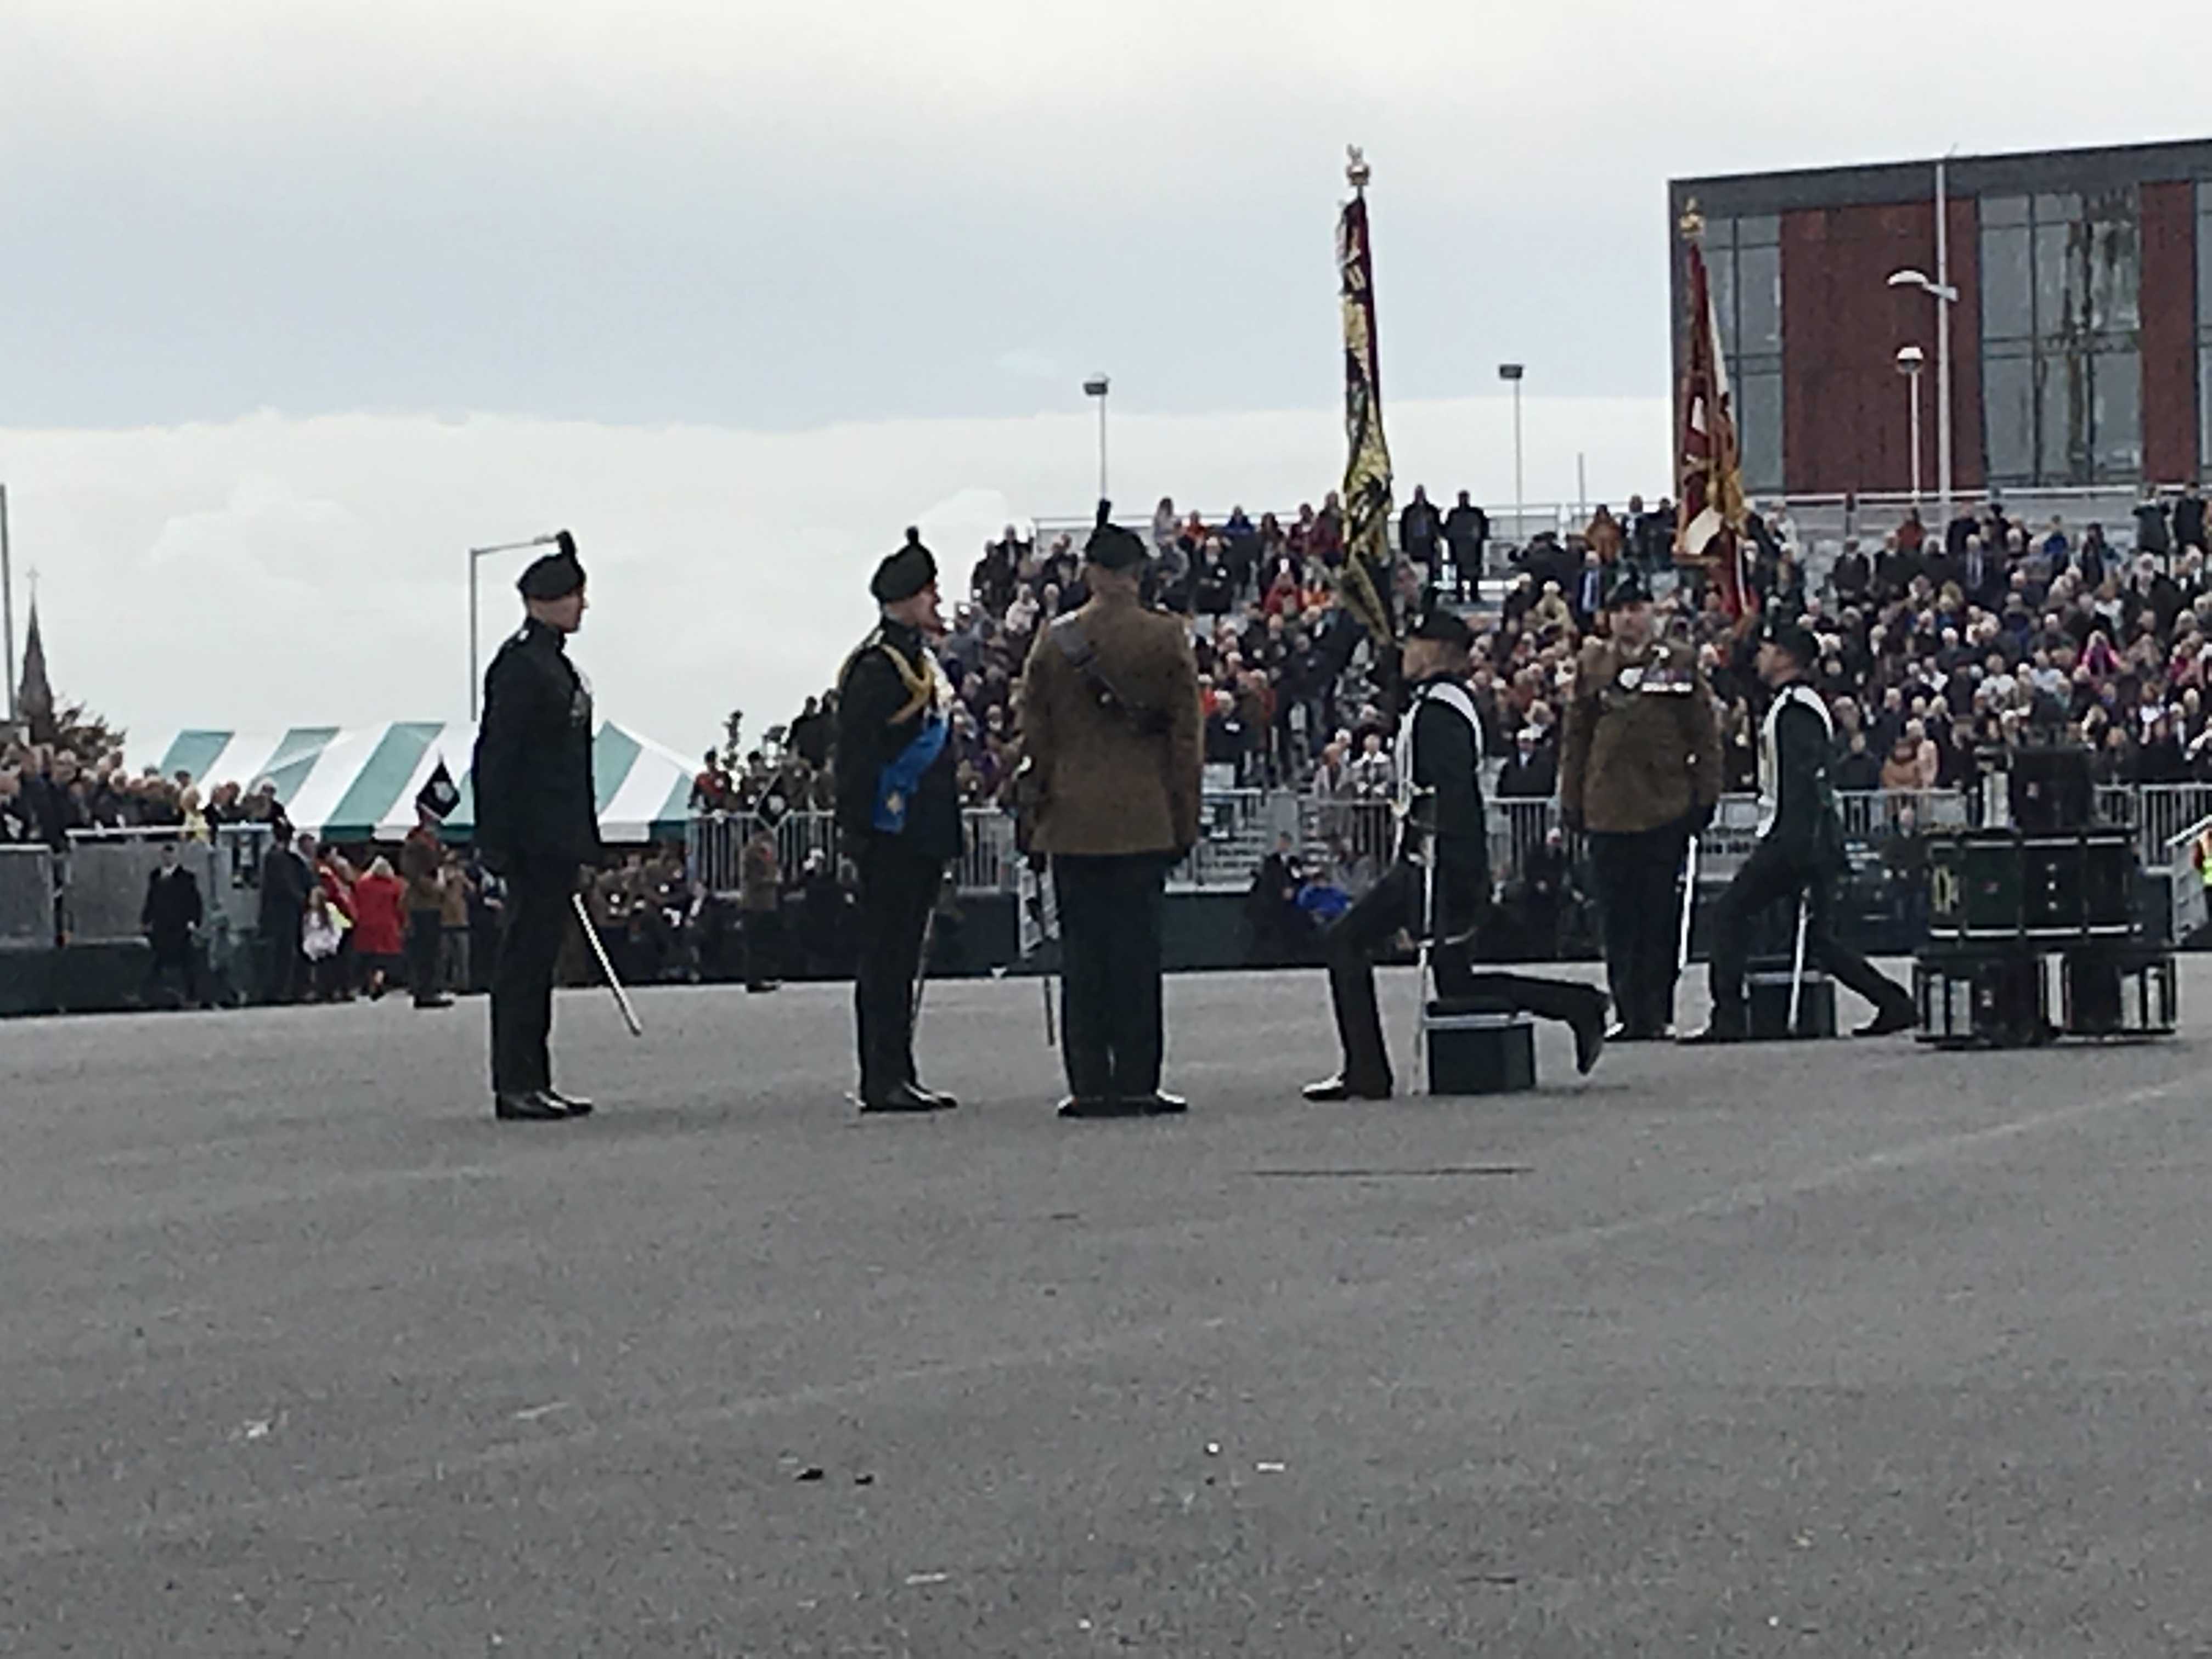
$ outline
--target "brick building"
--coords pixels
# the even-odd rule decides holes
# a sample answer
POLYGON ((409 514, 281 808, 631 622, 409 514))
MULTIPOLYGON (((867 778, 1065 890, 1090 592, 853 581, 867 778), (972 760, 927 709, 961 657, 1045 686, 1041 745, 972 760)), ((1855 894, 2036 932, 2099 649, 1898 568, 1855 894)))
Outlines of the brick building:
MULTIPOLYGON (((1962 495, 1988 487, 2124 486, 2212 475, 2212 141, 1952 159, 1946 170, 1948 279, 1959 295, 1952 315, 1954 473, 1962 495)), ((1910 483, 1911 394, 1895 360, 1903 345, 1923 349, 1921 478, 1930 493, 1936 487, 1936 301, 1922 289, 1888 283, 1899 269, 1936 274, 1934 161, 1674 181, 1669 187, 1670 228, 1694 199, 1708 222, 1705 242, 1742 435, 1747 483, 1754 493, 1823 494, 1905 489, 1910 483)), ((1683 273, 1678 250, 1672 278, 1677 372, 1680 369, 1683 273)))

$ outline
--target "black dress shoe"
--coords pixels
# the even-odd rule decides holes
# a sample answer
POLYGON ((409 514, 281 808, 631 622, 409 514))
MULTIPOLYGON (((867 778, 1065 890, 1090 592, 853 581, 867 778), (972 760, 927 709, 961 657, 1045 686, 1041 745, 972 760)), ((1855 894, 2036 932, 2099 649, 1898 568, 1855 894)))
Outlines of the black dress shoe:
POLYGON ((871 1097, 864 1095, 860 1109, 864 1114, 921 1114, 939 1109, 933 1100, 920 1092, 911 1084, 901 1083, 887 1091, 871 1097))
POLYGON ((917 1083, 909 1083, 908 1087, 915 1094, 928 1103, 932 1109, 943 1110, 957 1109, 960 1103, 957 1098, 948 1094, 926 1088, 917 1083))
POLYGON ((541 1091, 544 1097, 562 1108, 568 1116, 581 1117, 590 1115, 593 1109, 593 1103, 587 1097, 571 1096, 549 1086, 541 1091))
POLYGON ((1334 1103, 1354 1099, 1384 1100, 1390 1097, 1390 1090, 1355 1086, 1340 1075, 1304 1085, 1301 1092, 1305 1100, 1318 1103, 1334 1103))
POLYGON ((1715 1022, 1701 1031, 1680 1039, 1682 1046, 1711 1046, 1741 1043, 1749 1041, 1747 1030, 1741 1027, 1715 1022))
POLYGON ((1186 1113, 1189 1106, 1187 1099, 1157 1090, 1149 1094, 1122 1097, 1121 1104, 1134 1108, 1146 1115, 1174 1115, 1186 1113))
POLYGON ((1917 1030, 1919 1023, 1917 1006, 1907 998, 1891 1003, 1877 1012, 1875 1018, 1869 1023, 1856 1029, 1854 1035, 1860 1037, 1881 1037, 1902 1032, 1917 1030))
POLYGON ((1146 1109, 1141 1100, 1127 1101, 1111 1097, 1069 1097, 1062 1101, 1057 1113, 1061 1118, 1078 1119, 1129 1118, 1144 1115, 1146 1109))
POLYGON ((499 1094, 495 1097, 495 1117, 501 1121, 564 1121, 569 1115, 567 1109, 541 1091, 499 1094))

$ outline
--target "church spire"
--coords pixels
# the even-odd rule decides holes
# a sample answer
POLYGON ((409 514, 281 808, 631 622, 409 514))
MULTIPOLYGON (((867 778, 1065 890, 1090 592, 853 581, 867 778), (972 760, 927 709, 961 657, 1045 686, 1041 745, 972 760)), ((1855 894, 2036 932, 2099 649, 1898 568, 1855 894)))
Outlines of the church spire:
POLYGON ((52 742, 55 735, 55 709, 34 592, 31 601, 17 705, 18 718, 28 727, 32 742, 52 742))

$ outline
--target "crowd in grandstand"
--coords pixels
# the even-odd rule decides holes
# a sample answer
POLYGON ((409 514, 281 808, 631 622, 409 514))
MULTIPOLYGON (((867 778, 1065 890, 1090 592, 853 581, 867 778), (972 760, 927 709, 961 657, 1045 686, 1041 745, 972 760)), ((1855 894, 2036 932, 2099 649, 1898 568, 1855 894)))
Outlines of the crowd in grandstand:
MULTIPOLYGON (((1893 525, 1821 542, 1801 537, 1783 503, 1757 504, 1746 526, 1747 579, 1761 607, 1800 617, 1823 647, 1816 679, 1834 710, 1838 789, 1901 792, 1963 788, 2020 744, 2063 738, 2092 746, 2102 782, 2212 781, 2212 585, 2203 498, 2194 485, 2144 501, 2125 526, 2027 521, 1992 498, 1935 525, 1908 511, 1893 525)), ((1358 831, 1382 817, 1346 810, 1394 794, 1389 736, 1366 674, 1361 628, 1334 597, 1345 556, 1343 512, 1334 493, 1285 518, 1236 508, 1216 523, 1163 499, 1151 520, 1147 598, 1188 618, 1206 701, 1205 747, 1210 787, 1304 790, 1318 805, 1308 885, 1356 892, 1383 850, 1358 831)), ((1501 802, 1547 800, 1556 789, 1559 731, 1581 637, 1599 626, 1610 584, 1632 566, 1659 590, 1667 626, 1696 641, 1720 706, 1729 788, 1753 787, 1757 737, 1753 693, 1717 583, 1674 565, 1673 505, 1598 507, 1578 532, 1538 535, 1501 565, 1504 592, 1477 590, 1490 551, 1488 520, 1464 492, 1446 509, 1417 489, 1396 525, 1395 600, 1407 609, 1436 594, 1467 605, 1480 632, 1473 685, 1501 802)), ((1079 547, 1065 533, 1042 542, 1010 526, 976 560, 940 653, 957 698, 953 732, 963 798, 975 807, 1005 802, 1018 757, 1020 672, 1041 627, 1085 601, 1079 547)), ((694 785, 693 810, 748 820, 744 908, 763 914, 804 906, 816 918, 799 961, 836 957, 842 872, 830 846, 784 861, 774 829, 787 816, 830 806, 836 700, 825 693, 744 754, 708 754, 694 785)), ((0 756, 0 842, 67 846, 71 831, 152 826, 203 839, 225 823, 281 822, 276 787, 130 773, 118 753, 87 760, 60 746, 15 744, 0 756)), ((707 906, 678 857, 622 862, 600 878, 595 908, 645 978, 696 970, 707 906)), ((455 933, 479 932, 496 909, 496 883, 456 859, 455 933)), ((325 852, 317 874, 343 924, 362 872, 325 852)), ((327 994, 351 994, 373 982, 361 971, 335 971, 307 981, 327 994)), ((1547 884, 1556 849, 1538 838, 1527 847, 1547 884)))
MULTIPOLYGON (((1782 503, 1753 507, 1745 538, 1748 581, 1762 607, 1801 616, 1825 647, 1818 679, 1837 716, 1838 787, 1850 790, 1961 788, 2002 749, 2061 734, 2091 744, 2107 782, 2212 781, 2212 714, 2205 707, 2212 609, 2203 499, 2194 487, 2147 501, 2119 538, 2099 524, 2027 523, 1993 498, 1934 526, 1910 510, 1887 530, 1815 546, 1802 539, 1782 503)), ((1360 629, 1333 599, 1343 554, 1342 512, 1334 494, 1288 522, 1236 508, 1216 524, 1161 501, 1152 522, 1151 601, 1189 617, 1206 698, 1206 754, 1213 786, 1303 788, 1326 800, 1387 799, 1395 784, 1384 722, 1353 662, 1360 629)), ((1606 591, 1632 565, 1661 589, 1668 625, 1697 640, 1721 706, 1731 789, 1753 787, 1756 740, 1752 679, 1736 658, 1718 584, 1674 568, 1673 504, 1631 499, 1622 514, 1600 505, 1579 533, 1540 535, 1513 554, 1502 606, 1477 606, 1476 693, 1501 799, 1547 799, 1556 786, 1560 712, 1571 694, 1576 647, 1600 621, 1606 591)), ((1018 754, 1020 667, 1040 626, 1084 601, 1079 551, 1066 534, 1041 547, 1011 526, 978 559, 941 654, 957 695, 955 729, 963 796, 974 805, 1002 800, 1018 754)), ((711 756, 694 797, 700 810, 777 815, 826 804, 833 702, 823 697, 733 769, 711 756)), ((1465 494, 1446 512, 1418 489, 1398 524, 1400 602, 1438 592, 1473 599, 1489 526, 1465 494)))

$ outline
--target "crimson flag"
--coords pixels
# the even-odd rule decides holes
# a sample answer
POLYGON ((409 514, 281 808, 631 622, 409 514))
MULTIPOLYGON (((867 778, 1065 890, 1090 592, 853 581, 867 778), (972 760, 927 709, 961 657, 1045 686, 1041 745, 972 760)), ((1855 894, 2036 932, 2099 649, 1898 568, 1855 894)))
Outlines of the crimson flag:
POLYGON ((1689 333, 1687 359, 1680 392, 1678 443, 1678 531, 1674 551, 1677 563, 1703 566, 1718 587, 1729 617, 1736 621, 1758 607, 1749 583, 1744 541, 1745 505, 1740 451, 1725 360, 1706 267, 1697 235, 1703 227, 1693 210, 1686 222, 1689 333))

